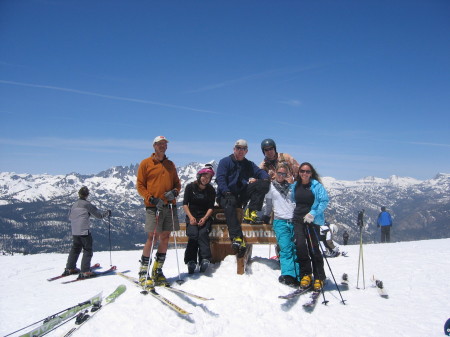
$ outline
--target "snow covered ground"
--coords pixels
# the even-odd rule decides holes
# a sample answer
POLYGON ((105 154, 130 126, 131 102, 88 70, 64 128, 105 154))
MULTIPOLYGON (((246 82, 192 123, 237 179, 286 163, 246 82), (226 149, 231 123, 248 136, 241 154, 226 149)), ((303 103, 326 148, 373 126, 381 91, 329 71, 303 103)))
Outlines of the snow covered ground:
MULTIPOLYGON (((340 304, 340 298, 332 279, 327 283, 325 295, 329 305, 318 304, 312 313, 305 312, 301 304, 307 300, 308 294, 289 302, 279 299, 277 295, 290 293, 292 289, 278 283, 279 267, 277 262, 268 258, 275 253, 273 247, 270 254, 268 245, 254 246, 252 262, 246 275, 237 275, 235 257, 229 256, 220 264, 213 265, 207 274, 188 276, 185 264, 180 264, 181 276, 186 281, 180 288, 208 297, 214 297, 213 301, 204 302, 194 299, 186 299, 164 290, 159 292, 193 314, 183 318, 151 297, 141 295, 138 288, 119 276, 114 275, 63 285, 60 280, 49 282, 45 279, 62 273, 67 255, 55 254, 0 256, 1 273, 0 278, 1 299, 0 306, 0 335, 4 336, 20 328, 87 299, 101 291, 105 297, 120 284, 127 285, 127 291, 113 304, 104 308, 77 332, 78 336, 175 336, 296 336, 331 336, 335 337, 362 336, 406 336, 411 337, 444 336, 443 325, 450 316, 450 239, 435 240, 384 244, 364 245, 365 289, 357 289, 359 245, 340 248, 348 251, 349 256, 327 259, 338 282, 345 271, 350 276, 350 288, 342 293, 347 305, 340 304), (376 289, 371 287, 372 274, 382 280, 389 294, 388 300, 379 296, 376 289)), ((129 275, 136 276, 141 251, 112 251, 112 262, 121 271, 129 270, 129 275)), ((165 274, 173 281, 179 279, 175 251, 170 249, 164 270, 165 274)), ((95 252, 93 262, 100 262, 105 268, 110 266, 110 252, 95 252)), ((47 336, 62 336, 70 328, 72 323, 68 323, 47 336)), ((179 262, 183 261, 184 249, 178 249, 179 262)), ((361 270, 359 286, 364 287, 361 270)), ((331 277, 329 270, 326 266, 327 275, 331 277)))

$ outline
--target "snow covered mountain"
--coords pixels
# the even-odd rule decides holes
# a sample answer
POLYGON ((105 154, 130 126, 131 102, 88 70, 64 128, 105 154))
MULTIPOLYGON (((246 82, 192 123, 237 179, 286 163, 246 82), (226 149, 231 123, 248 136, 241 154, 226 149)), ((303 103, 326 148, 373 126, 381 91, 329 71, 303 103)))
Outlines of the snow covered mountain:
MULTIPOLYGON (((95 228, 94 236, 96 249, 109 249, 109 229, 111 229, 111 240, 115 249, 131 249, 145 241, 143 203, 135 188, 137 165, 114 167, 94 175, 83 175, 75 173, 64 175, 53 175, 43 174, 37 175, 0 172, 0 249, 8 251, 24 251, 32 253, 45 252, 66 251, 71 242, 70 226, 67 220, 67 214, 71 205, 77 198, 77 191, 84 184, 91 190, 90 199, 99 209, 113 209, 113 215, 110 224, 105 221, 93 220, 95 228)), ((340 242, 343 229, 347 229, 350 234, 350 242, 358 242, 360 235, 356 222, 357 212, 363 208, 366 214, 363 235, 364 241, 377 242, 380 236, 376 226, 376 219, 381 207, 385 205, 395 219, 391 237, 396 241, 450 237, 450 174, 439 174, 431 180, 420 181, 415 179, 393 176, 388 179, 369 177, 355 181, 340 181, 330 177, 324 177, 323 182, 330 196, 330 203, 326 212, 327 220, 338 225, 340 230, 336 241, 340 242)), ((185 166, 177 168, 182 184, 182 190, 178 201, 179 217, 182 222, 184 218, 181 205, 185 185, 195 179, 196 172, 205 164, 191 163, 185 166)), ((217 167, 217 162, 212 161, 213 166, 217 167)))

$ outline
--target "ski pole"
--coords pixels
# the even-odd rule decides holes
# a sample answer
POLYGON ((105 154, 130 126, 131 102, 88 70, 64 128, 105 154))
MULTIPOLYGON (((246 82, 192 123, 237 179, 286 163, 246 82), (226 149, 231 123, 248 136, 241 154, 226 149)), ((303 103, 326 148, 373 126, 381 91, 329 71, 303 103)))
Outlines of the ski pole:
POLYGON ((181 285, 181 284, 185 281, 181 279, 178 256, 177 244, 177 240, 176 239, 177 235, 175 231, 174 217, 173 210, 173 205, 174 204, 170 203, 169 204, 171 211, 172 221, 174 236, 174 241, 176 253, 176 257, 178 272, 178 276, 179 280, 176 282, 181 285))
POLYGON ((112 266, 112 257, 111 250, 112 252, 111 236, 111 224, 110 215, 108 215, 109 232, 109 238, 110 254, 110 266, 112 266))
POLYGON ((146 280, 147 278, 148 280, 150 273, 150 267, 152 263, 152 256, 154 248, 155 238, 159 221, 159 210, 156 209, 155 218, 155 226, 152 237, 152 242, 149 257, 149 262, 147 268, 146 280))
MULTIPOLYGON (((345 305, 345 301, 342 296, 341 292, 338 286, 335 278, 329 263, 327 258, 321 245, 319 243, 320 248, 322 252, 323 257, 324 257, 329 269, 332 276, 333 280, 335 283, 337 289, 341 298, 341 302, 345 305)), ((315 234, 318 241, 318 236, 315 228, 313 228, 315 234)))
POLYGON ((365 285, 364 268, 363 250, 362 239, 362 226, 360 229, 360 249, 359 254, 358 269, 357 288, 358 290, 359 288, 359 282, 360 268, 360 264, 362 264, 362 268, 363 284, 363 289, 365 289, 365 285))

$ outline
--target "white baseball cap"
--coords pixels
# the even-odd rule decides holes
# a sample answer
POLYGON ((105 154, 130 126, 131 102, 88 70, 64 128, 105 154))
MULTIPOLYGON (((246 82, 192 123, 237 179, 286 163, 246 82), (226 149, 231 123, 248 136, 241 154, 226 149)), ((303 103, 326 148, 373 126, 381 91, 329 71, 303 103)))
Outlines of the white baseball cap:
POLYGON ((237 146, 248 147, 247 141, 243 139, 240 139, 236 141, 234 145, 237 146))
POLYGON ((163 140, 167 142, 168 143, 169 141, 163 136, 156 136, 158 137, 154 138, 153 143, 153 145, 158 142, 163 140))

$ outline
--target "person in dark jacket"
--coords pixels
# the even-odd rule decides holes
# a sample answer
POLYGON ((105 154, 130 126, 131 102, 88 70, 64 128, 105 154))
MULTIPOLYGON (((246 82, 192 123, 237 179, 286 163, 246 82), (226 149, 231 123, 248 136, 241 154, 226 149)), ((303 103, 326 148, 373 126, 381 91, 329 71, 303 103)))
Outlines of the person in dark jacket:
POLYGON ((63 275, 79 274, 79 278, 87 278, 92 276, 93 274, 90 269, 91 260, 93 255, 93 241, 90 228, 90 215, 100 219, 111 215, 111 211, 107 210, 101 213, 96 207, 86 200, 89 195, 89 190, 86 186, 82 186, 78 192, 79 200, 76 201, 69 212, 69 219, 71 223, 71 227, 73 239, 72 245, 63 275), (76 264, 81 251, 83 249, 83 255, 81 263, 81 274, 79 269, 76 268, 76 264))
POLYGON ((386 207, 382 206, 384 207, 381 207, 381 211, 377 219, 377 227, 381 227, 381 243, 390 242, 390 231, 392 224, 392 218, 389 212, 386 211, 386 207))
POLYGON ((189 274, 193 274, 197 265, 197 254, 200 272, 205 272, 210 264, 211 254, 209 234, 211 230, 212 220, 211 216, 213 212, 216 194, 216 191, 210 183, 215 174, 211 165, 207 164, 205 167, 199 170, 196 176, 196 181, 192 182, 186 186, 183 201, 183 208, 186 214, 186 233, 188 237, 188 241, 185 252, 184 260, 188 267, 189 274))
POLYGON ((218 186, 218 203, 224 210, 233 250, 239 256, 243 256, 246 249, 240 222, 237 215, 236 208, 245 208, 248 202, 249 213, 255 220, 257 216, 256 211, 261 211, 265 195, 269 191, 270 185, 270 178, 267 172, 259 167, 253 162, 245 158, 248 151, 248 145, 246 140, 240 139, 234 143, 233 154, 221 159, 218 165, 216 182, 218 186))
POLYGON ((346 245, 348 244, 349 234, 346 229, 343 234, 343 244, 346 245))

